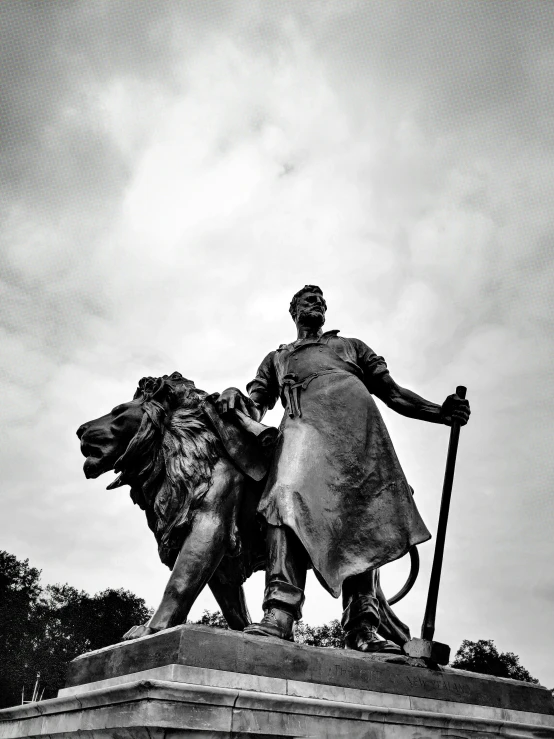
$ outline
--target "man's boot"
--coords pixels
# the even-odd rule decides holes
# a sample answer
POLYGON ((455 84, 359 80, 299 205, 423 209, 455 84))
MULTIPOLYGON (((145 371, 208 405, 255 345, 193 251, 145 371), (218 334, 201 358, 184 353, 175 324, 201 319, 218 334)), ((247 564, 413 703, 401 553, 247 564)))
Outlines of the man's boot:
POLYGON ((380 621, 378 599, 373 596, 362 596, 350 603, 343 613, 341 623, 346 634, 346 647, 352 649, 364 652, 380 653, 403 654, 402 649, 394 643, 379 636, 377 632, 380 621))
POLYGON ((261 622, 252 624, 244 629, 245 633, 261 636, 271 636, 290 641, 294 641, 293 630, 294 616, 285 610, 273 607, 264 610, 264 615, 261 622))
POLYGON ((243 630, 247 633, 262 636, 271 636, 290 641, 294 641, 293 630, 294 621, 301 619, 301 610, 304 600, 304 594, 303 590, 289 583, 279 580, 272 580, 266 588, 263 605, 264 616, 261 622, 251 624, 243 630))

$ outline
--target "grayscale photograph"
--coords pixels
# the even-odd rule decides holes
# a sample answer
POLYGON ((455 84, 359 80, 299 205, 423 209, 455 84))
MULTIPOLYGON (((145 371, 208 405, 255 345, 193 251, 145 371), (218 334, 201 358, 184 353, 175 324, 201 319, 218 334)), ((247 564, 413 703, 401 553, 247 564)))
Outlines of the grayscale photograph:
POLYGON ((554 739, 554 148, 554 0, 0 0, 0 739, 270 739, 428 739, 499 736, 554 739))

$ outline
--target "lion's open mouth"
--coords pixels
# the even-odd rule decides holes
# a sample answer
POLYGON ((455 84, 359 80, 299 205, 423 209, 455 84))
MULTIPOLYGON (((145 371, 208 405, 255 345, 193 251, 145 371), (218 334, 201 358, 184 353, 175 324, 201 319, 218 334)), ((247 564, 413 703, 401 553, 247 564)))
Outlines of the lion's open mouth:
POLYGON ((81 442, 81 452, 86 458, 83 467, 84 474, 87 479, 94 479, 113 468, 113 462, 110 458, 110 455, 106 455, 104 451, 99 447, 89 443, 81 442))
POLYGON ((83 469, 86 479, 94 479, 113 468, 113 463, 112 463, 104 457, 88 456, 83 465, 83 469))

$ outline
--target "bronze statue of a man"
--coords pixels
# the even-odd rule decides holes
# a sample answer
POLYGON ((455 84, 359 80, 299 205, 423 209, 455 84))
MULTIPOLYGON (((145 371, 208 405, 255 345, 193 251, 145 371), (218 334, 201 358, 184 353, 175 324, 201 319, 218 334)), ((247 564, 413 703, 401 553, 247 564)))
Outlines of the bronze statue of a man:
POLYGON ((250 633, 292 639, 293 621, 301 618, 307 569, 312 566, 319 581, 334 597, 343 596, 343 623, 348 647, 362 651, 385 652, 400 651, 399 647, 376 633, 381 617, 377 592, 377 568, 404 555, 411 546, 425 541, 431 537, 417 510, 412 495, 373 395, 403 416, 450 425, 454 419, 465 425, 470 413, 468 401, 450 395, 441 407, 396 384, 384 360, 360 340, 341 337, 338 331, 322 332, 327 307, 320 287, 308 285, 294 295, 289 309, 297 328, 297 340, 267 354, 247 389, 254 407, 233 387, 221 394, 218 401, 220 413, 237 407, 260 420, 280 397, 285 411, 273 460, 258 511, 268 522, 267 549, 268 559, 262 621, 245 629, 250 633))

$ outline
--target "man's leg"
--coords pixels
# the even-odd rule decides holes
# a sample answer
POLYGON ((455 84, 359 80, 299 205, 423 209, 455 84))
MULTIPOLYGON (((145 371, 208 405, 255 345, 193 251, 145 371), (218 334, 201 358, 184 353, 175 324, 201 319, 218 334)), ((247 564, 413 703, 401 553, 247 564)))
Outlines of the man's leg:
POLYGON ((304 593, 308 561, 308 556, 303 546, 291 529, 287 527, 268 526, 267 539, 266 538, 268 558, 266 574, 266 585, 263 604, 264 616, 260 623, 253 624, 246 628, 244 632, 266 636, 273 636, 289 640, 293 640, 293 623, 301 618, 301 611, 304 600, 304 593))
POLYGON ((346 646, 351 649, 368 652, 402 653, 400 647, 393 643, 378 636, 377 631, 380 621, 379 604, 376 595, 376 580, 377 570, 369 570, 363 573, 346 579, 343 584, 343 614, 341 623, 346 633, 346 646))

